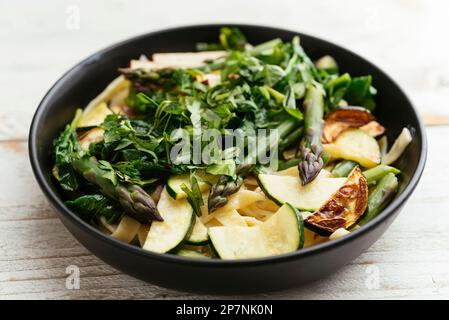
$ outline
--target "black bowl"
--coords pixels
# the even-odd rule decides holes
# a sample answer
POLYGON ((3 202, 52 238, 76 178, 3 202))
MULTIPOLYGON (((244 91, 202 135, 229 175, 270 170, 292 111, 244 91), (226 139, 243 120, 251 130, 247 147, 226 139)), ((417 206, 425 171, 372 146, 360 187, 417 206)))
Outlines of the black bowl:
POLYGON ((29 151, 31 163, 37 180, 45 195, 56 209, 63 223, 80 242, 97 256, 117 269, 149 282, 166 287, 189 291, 208 292, 237 293, 276 290, 295 286, 321 278, 334 272, 357 257, 377 240, 394 220, 418 183, 424 167, 427 150, 424 128, 414 108, 404 93, 392 79, 374 65, 354 53, 326 41, 296 32, 262 26, 237 25, 247 36, 250 42, 256 44, 277 37, 287 40, 298 34, 307 53, 314 59, 329 53, 338 61, 341 70, 354 75, 372 74, 374 85, 378 90, 376 115, 387 129, 389 141, 393 140, 406 125, 415 129, 413 141, 396 165, 403 172, 399 193, 383 212, 365 226, 345 237, 296 252, 265 258, 234 261, 212 260, 196 260, 173 255, 152 253, 114 239, 102 233, 80 219, 64 205, 61 190, 50 174, 53 160, 51 153, 53 139, 71 119, 77 107, 84 106, 104 88, 117 74, 117 68, 126 66, 131 58, 137 58, 141 53, 193 51, 197 42, 211 42, 216 40, 220 25, 201 25, 175 28, 146 34, 109 47, 82 61, 60 78, 48 92, 38 107, 31 125, 29 140, 29 151))

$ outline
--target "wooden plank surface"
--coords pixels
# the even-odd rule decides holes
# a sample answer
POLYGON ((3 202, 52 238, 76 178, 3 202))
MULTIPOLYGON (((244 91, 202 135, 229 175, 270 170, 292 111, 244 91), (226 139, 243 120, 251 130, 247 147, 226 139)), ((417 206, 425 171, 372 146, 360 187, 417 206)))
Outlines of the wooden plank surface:
MULTIPOLYGON (((9 183, 0 186, 0 298, 189 298, 214 298, 210 296, 198 296, 169 290, 150 285, 122 274, 93 256, 70 235, 47 204, 33 178, 27 157, 25 142, 4 143, 0 144, 0 176, 18 177, 9 183), (65 286, 66 275, 65 270, 68 265, 78 265, 81 271, 80 290, 67 290, 65 286)), ((439 149, 449 134, 449 127, 435 127, 428 130, 430 148, 427 168, 421 183, 397 220, 381 239, 355 261, 331 277, 307 286, 288 291, 258 295, 262 298, 305 298, 309 299, 328 298, 449 298, 449 275, 447 271, 449 264, 449 218, 447 214, 449 205, 449 189, 445 187, 449 182, 449 167, 445 167, 446 157, 439 149), (379 288, 372 288, 367 284, 373 269, 379 272, 379 288)))
POLYGON ((41 1, 37 2, 0 0, 0 84, 2 96, 0 111, 0 251, 0 299, 73 298, 161 298, 215 298, 215 296, 186 294, 150 285, 118 272, 92 255, 69 234, 48 205, 34 179, 27 156, 26 139, 31 118, 39 101, 54 81, 66 70, 85 56, 116 41, 148 31, 182 24, 227 21, 272 25, 294 29, 329 39, 356 51, 379 65, 402 85, 430 124, 438 126, 428 128, 429 150, 428 164, 421 183, 397 220, 380 240, 351 264, 330 277, 306 286, 287 291, 263 294, 250 297, 295 299, 358 298, 449 298, 449 187, 448 149, 449 85, 449 44, 445 41, 449 23, 446 18, 447 6, 446 1, 343 1, 258 1, 258 5, 232 0, 212 5, 208 2, 163 1, 154 6, 147 1, 41 1), (78 265, 81 271, 80 290, 66 289, 66 268, 70 265, 78 265), (73 27, 68 19, 77 7, 80 13, 79 29, 73 27), (372 284, 372 275, 379 275, 378 286, 372 284))

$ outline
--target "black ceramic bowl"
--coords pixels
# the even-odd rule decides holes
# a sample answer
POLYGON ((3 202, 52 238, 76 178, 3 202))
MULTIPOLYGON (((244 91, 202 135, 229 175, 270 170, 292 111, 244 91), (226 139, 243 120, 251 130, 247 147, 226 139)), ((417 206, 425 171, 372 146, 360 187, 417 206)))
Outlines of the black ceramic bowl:
POLYGON ((64 205, 61 190, 52 178, 51 171, 53 160, 51 153, 53 139, 71 119, 77 107, 84 106, 104 88, 117 74, 117 68, 126 66, 131 58, 137 58, 141 53, 193 51, 197 42, 211 42, 216 40, 220 25, 200 25, 172 29, 146 34, 109 47, 89 57, 64 74, 49 91, 38 107, 31 126, 29 138, 29 151, 31 163, 37 180, 45 195, 56 209, 63 223, 80 242, 97 256, 117 269, 154 284, 187 291, 237 293, 276 290, 295 286, 321 278, 334 272, 357 257, 377 240, 394 220, 416 186, 424 168, 426 156, 426 140, 423 126, 408 98, 393 80, 371 63, 349 51, 326 41, 296 32, 262 26, 237 25, 247 36, 250 42, 256 44, 277 37, 287 40, 298 34, 307 53, 314 59, 329 53, 338 61, 341 70, 354 75, 371 74, 378 92, 376 116, 387 129, 389 141, 393 140, 406 125, 415 128, 413 141, 396 165, 403 173, 399 192, 394 200, 372 221, 362 228, 345 237, 296 252, 266 258, 235 261, 211 260, 197 260, 173 255, 152 253, 116 240, 102 233, 80 219, 64 205))

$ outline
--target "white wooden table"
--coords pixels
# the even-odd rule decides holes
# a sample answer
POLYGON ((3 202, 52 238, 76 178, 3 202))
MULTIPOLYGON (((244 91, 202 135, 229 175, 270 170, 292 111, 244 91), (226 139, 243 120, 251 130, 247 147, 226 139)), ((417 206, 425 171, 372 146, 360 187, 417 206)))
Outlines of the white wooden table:
POLYGON ((64 227, 50 208, 33 177, 27 155, 27 135, 30 122, 38 103, 52 83, 66 70, 84 57, 107 45, 134 35, 166 27, 186 24, 227 21, 271 25, 294 29, 322 37, 352 49, 378 64, 402 85, 422 114, 426 115, 429 150, 427 166, 421 182, 400 216, 380 240, 351 264, 332 276, 315 283, 288 291, 252 296, 259 298, 302 298, 306 299, 341 298, 449 298, 449 168, 447 160, 449 156, 449 48, 447 36, 449 25, 447 1, 412 0, 408 1, 268 1, 247 1, 229 0, 221 2, 202 1, 89 1, 85 0, 49 1, 0 0, 0 295, 0 299, 73 298, 190 298, 215 298, 168 290, 148 284, 121 273, 99 260, 77 242, 64 227), (66 268, 70 265, 79 265, 81 273, 80 290, 66 289, 66 268))

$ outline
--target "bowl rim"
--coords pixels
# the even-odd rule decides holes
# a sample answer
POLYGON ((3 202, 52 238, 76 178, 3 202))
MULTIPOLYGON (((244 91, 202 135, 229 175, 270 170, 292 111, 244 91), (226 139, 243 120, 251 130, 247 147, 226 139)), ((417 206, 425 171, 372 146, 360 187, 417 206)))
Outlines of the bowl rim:
POLYGON ((90 55, 65 72, 52 86, 43 97, 36 110, 31 123, 28 141, 28 149, 32 170, 39 185, 45 196, 59 213, 64 215, 85 232, 108 245, 114 246, 118 249, 147 258, 158 260, 162 262, 199 267, 221 266, 226 267, 247 267, 285 262, 321 253, 357 240, 381 223, 407 201, 416 187, 422 175, 427 157, 427 141, 425 128, 418 112, 402 88, 388 75, 381 69, 369 61, 352 51, 334 43, 318 37, 288 29, 255 24, 223 23, 207 23, 203 24, 192 24, 166 28, 138 35, 113 44, 90 55), (208 259, 195 259, 164 253, 164 254, 148 251, 136 246, 114 239, 83 220, 65 206, 62 200, 47 182, 42 168, 38 160, 37 143, 38 123, 40 123, 48 102, 59 88, 64 85, 66 77, 79 71, 87 64, 120 47, 141 39, 168 32, 181 32, 188 29, 203 28, 218 28, 222 26, 249 28, 258 28, 260 33, 265 30, 294 33, 347 52, 363 62, 373 68, 397 87, 402 93, 418 122, 417 132, 421 135, 422 140, 418 164, 416 169, 403 191, 383 210, 372 220, 362 227, 343 237, 289 253, 266 257, 236 260, 208 259))

